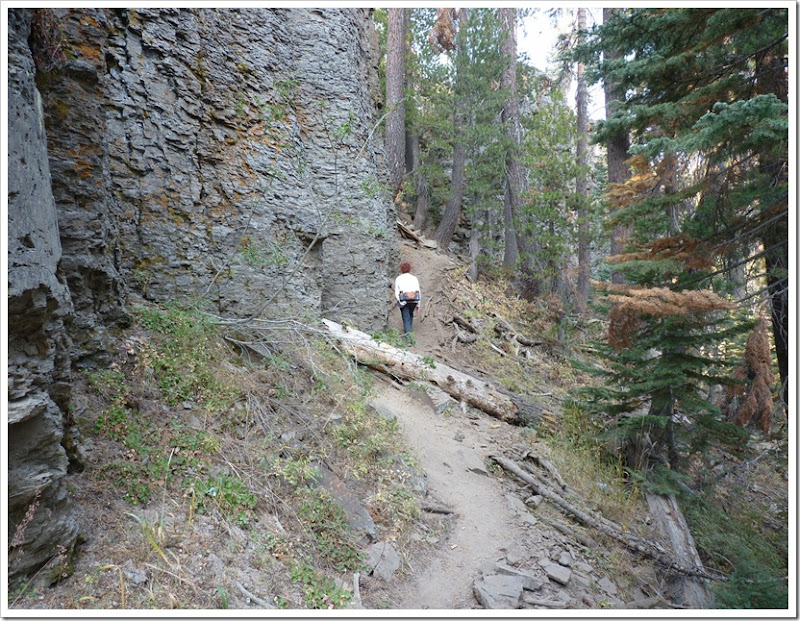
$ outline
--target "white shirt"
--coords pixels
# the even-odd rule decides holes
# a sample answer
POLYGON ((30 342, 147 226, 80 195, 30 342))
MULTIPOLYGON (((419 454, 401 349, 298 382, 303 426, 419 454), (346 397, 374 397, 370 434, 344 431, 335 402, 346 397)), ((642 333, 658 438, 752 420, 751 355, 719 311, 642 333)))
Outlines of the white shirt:
MULTIPOLYGON (((421 291, 418 279, 410 273, 403 273, 398 276, 395 281, 395 296, 398 301, 400 301, 400 291, 404 292, 421 291)), ((420 294, 420 298, 419 302, 421 302, 421 292, 420 294)))

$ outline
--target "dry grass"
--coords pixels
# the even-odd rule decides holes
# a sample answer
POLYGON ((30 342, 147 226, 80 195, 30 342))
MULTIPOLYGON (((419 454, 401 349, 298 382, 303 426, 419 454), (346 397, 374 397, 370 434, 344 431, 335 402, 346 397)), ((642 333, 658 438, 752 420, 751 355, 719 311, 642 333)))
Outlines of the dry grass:
MULTIPOLYGON (((392 426, 365 406, 369 393, 369 379, 315 334, 297 327, 275 335, 260 329, 249 334, 265 346, 261 357, 224 341, 210 325, 197 332, 190 316, 173 309, 147 308, 131 330, 120 336, 116 362, 108 372, 83 375, 75 384, 76 419, 85 438, 85 471, 70 476, 69 486, 80 510, 85 543, 80 547, 73 576, 49 589, 31 583, 9 603, 14 608, 57 609, 180 609, 251 608, 257 600, 276 607, 307 608, 325 599, 344 606, 349 597, 345 584, 352 586, 352 571, 333 571, 330 554, 340 554, 349 537, 345 526, 334 529, 327 518, 322 547, 314 517, 326 515, 319 494, 310 499, 305 485, 316 461, 334 464, 339 475, 367 504, 381 526, 397 537, 419 513, 404 484, 403 465, 407 451, 392 426)), ((359 562, 355 555, 344 564, 359 562)))

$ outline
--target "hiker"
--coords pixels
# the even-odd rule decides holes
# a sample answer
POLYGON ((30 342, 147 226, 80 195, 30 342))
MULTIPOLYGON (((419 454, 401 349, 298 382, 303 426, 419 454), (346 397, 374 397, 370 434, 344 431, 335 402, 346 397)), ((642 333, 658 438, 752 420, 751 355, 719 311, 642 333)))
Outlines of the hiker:
POLYGON ((413 328, 413 316, 416 311, 421 300, 420 288, 418 279, 411 272, 411 265, 407 262, 403 262, 400 267, 401 274, 395 280, 395 297, 402 314, 404 335, 411 332, 413 328))

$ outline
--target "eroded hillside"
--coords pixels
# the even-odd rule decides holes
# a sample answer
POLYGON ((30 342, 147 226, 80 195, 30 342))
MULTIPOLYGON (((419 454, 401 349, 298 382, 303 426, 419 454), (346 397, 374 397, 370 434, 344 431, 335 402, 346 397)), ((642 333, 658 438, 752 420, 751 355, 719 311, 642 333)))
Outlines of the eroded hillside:
MULTIPOLYGON (((49 589, 33 581, 13 594, 12 607, 57 609, 134 608, 437 608, 522 607, 533 608, 676 607, 664 569, 589 527, 499 467, 491 455, 529 464, 542 480, 561 479, 557 486, 571 503, 648 540, 660 540, 640 488, 621 482, 619 469, 583 437, 580 416, 565 402, 570 387, 585 381, 566 360, 580 353, 557 344, 558 328, 544 308, 505 295, 501 279, 470 284, 459 261, 404 242, 401 255, 414 264, 428 295, 409 351, 491 381, 537 410, 535 424, 511 426, 471 407, 444 401, 424 382, 401 382, 353 363, 319 323, 291 319, 233 324, 201 309, 154 306, 140 299, 133 306, 134 325, 119 335, 110 367, 77 374, 73 415, 77 451, 86 468, 68 475, 67 486, 79 507, 86 539, 78 548, 73 574, 49 589), (515 601, 487 595, 509 571, 530 580, 515 601), (459 341, 454 317, 465 319, 478 329, 479 339, 459 341), (531 344, 502 340, 510 327, 531 344), (544 458, 554 470, 543 471, 530 456, 544 458)), ((784 529, 785 483, 779 470, 780 443, 765 443, 746 456, 716 455, 717 493, 745 493, 751 510, 762 507, 762 533, 784 529)), ((388 328, 375 336, 403 348, 394 313, 388 328)), ((707 562, 724 571, 724 567, 704 549, 707 562)), ((739 509, 724 504, 734 525, 739 509)))

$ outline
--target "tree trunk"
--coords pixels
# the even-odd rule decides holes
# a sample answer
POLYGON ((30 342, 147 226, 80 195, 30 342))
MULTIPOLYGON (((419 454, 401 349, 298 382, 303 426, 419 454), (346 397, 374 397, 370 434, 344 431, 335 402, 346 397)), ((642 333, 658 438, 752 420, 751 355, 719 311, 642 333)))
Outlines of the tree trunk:
POLYGON ((519 105, 516 84, 516 8, 499 8, 500 16, 505 36, 503 43, 503 54, 507 63, 501 79, 501 87, 507 91, 508 101, 502 112, 502 119, 509 144, 509 149, 506 155, 506 177, 504 207, 504 251, 503 266, 508 269, 516 269, 519 259, 516 230, 516 218, 521 208, 524 195, 527 190, 525 173, 520 162, 520 152, 521 132, 519 116, 519 105))
POLYGON ((464 184, 465 183, 464 170, 466 162, 466 146, 464 136, 467 123, 464 83, 468 60, 466 46, 466 29, 464 25, 468 16, 468 9, 461 9, 459 31, 456 36, 458 41, 458 49, 456 59, 456 76, 453 131, 454 149, 451 186, 451 193, 435 235, 440 252, 446 252, 451 242, 461 214, 464 184))
MULTIPOLYGON (((671 550, 674 558, 680 565, 702 569, 703 565, 686 521, 674 496, 667 497, 653 494, 646 494, 647 502, 662 540, 666 542, 671 550)), ((711 600, 706 581, 695 577, 690 577, 683 575, 668 575, 667 579, 673 588, 672 598, 677 604, 694 609, 701 609, 711 604, 711 600)))
MULTIPOLYGON (((606 143, 607 153, 607 178, 608 184, 624 184, 630 177, 630 172, 628 167, 625 163, 628 157, 628 151, 630 147, 630 138, 628 132, 622 131, 609 138, 606 143)), ((604 86, 606 119, 612 119, 621 104, 622 99, 615 85, 605 81, 604 86)), ((629 233, 628 227, 618 224, 611 233, 611 255, 623 254, 629 233)), ((610 8, 603 8, 603 23, 609 22, 620 9, 610 8)), ((624 276, 617 270, 612 268, 612 283, 619 284, 624 283, 624 276)), ((607 60, 617 60, 620 55, 616 50, 606 49, 603 54, 607 60)))
MULTIPOLYGON (((789 290, 789 262, 788 205, 785 201, 774 207, 776 214, 783 215, 770 226, 765 229, 762 235, 762 243, 765 250, 765 261, 769 297, 771 304, 771 318, 779 373, 781 381, 780 395, 785 411, 788 412, 789 352, 788 342, 789 290)), ((758 83, 764 93, 774 93, 783 103, 788 103, 788 84, 783 55, 770 51, 758 64, 758 83)), ((773 187, 788 186, 788 164, 782 157, 762 157, 760 164, 761 171, 771 176, 773 187)))
POLYGON ((402 186, 405 160, 405 118, 403 96, 404 79, 405 25, 404 8, 388 8, 388 15, 386 82, 386 100, 388 112, 386 122, 385 147, 387 164, 389 171, 389 183, 394 198, 402 186))
POLYGON ((365 333, 323 318, 322 322, 330 333, 359 363, 400 379, 432 383, 455 398, 481 410, 492 416, 513 424, 521 424, 525 422, 518 406, 507 396, 499 391, 490 384, 439 362, 430 362, 411 352, 382 343, 378 343, 365 333))
MULTIPOLYGON (((577 216, 578 230, 578 266, 577 289, 577 308, 579 313, 585 313, 588 304, 590 281, 590 245, 588 204, 589 206, 588 159, 588 93, 583 62, 577 64, 577 80, 576 107, 578 140, 577 149, 577 162, 579 167, 576 183, 576 192, 579 202, 579 207, 577 216)), ((578 45, 582 44, 585 38, 583 32, 586 28, 586 8, 578 8, 578 45)))
POLYGON ((478 259, 481 250, 479 221, 475 218, 473 218, 470 234, 469 248, 470 262, 467 274, 468 280, 473 283, 477 282, 479 273, 478 264, 478 259))

